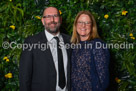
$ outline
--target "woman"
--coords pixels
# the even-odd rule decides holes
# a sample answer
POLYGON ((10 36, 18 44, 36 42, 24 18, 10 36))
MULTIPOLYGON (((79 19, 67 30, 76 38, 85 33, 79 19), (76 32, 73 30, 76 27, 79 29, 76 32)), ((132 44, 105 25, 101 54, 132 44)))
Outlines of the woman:
POLYGON ((96 22, 92 14, 88 11, 80 11, 77 15, 74 22, 73 28, 73 32, 71 40, 72 43, 76 44, 80 44, 81 46, 74 49, 73 48, 72 57, 72 64, 71 83, 71 90, 74 91, 105 91, 108 86, 109 80, 109 68, 108 70, 109 62, 109 53, 107 49, 99 46, 104 45, 106 44, 100 39, 98 34, 97 31, 97 27, 96 22))

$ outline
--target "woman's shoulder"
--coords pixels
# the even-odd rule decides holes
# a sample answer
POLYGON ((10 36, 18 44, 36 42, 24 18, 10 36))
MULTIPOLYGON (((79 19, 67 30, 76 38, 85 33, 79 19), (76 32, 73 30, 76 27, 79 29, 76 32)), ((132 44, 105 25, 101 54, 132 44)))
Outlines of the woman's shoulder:
MULTIPOLYGON (((95 49, 101 49, 102 47, 102 50, 104 46, 105 47, 106 46, 106 42, 105 42, 101 39, 100 38, 96 38, 90 41, 91 45, 92 43, 92 48, 95 49)), ((106 47, 105 49, 107 49, 106 47)))

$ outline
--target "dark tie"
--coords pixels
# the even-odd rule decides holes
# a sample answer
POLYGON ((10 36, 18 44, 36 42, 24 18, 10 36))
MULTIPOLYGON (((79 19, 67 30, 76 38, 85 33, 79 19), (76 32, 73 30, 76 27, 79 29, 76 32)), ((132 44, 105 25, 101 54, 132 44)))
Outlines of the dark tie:
POLYGON ((57 47, 58 61, 58 70, 59 78, 58 76, 59 80, 58 78, 60 88, 64 89, 62 88, 64 88, 66 83, 65 78, 64 68, 63 59, 62 50, 61 50, 59 42, 60 42, 58 37, 53 37, 56 39, 57 43, 57 47))

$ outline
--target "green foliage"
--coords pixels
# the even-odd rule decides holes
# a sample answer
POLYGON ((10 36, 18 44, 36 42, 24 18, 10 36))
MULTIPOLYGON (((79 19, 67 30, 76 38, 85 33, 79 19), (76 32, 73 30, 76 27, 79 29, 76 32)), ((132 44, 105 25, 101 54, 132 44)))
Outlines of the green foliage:
POLYGON ((70 35, 72 34, 72 28, 75 17, 79 11, 84 10, 89 10, 94 15, 97 22, 98 28, 99 33, 103 40, 107 42, 108 43, 124 43, 128 44, 130 43, 134 44, 133 49, 110 49, 111 55, 111 60, 114 66, 113 70, 114 71, 110 73, 114 75, 111 82, 115 83, 115 84, 110 83, 111 85, 109 89, 112 90, 116 84, 117 88, 117 90, 122 91, 128 91, 132 90, 132 91, 136 90, 136 53, 135 55, 136 49, 136 39, 133 38, 136 37, 136 15, 135 17, 136 12, 135 5, 136 1, 134 0, 121 0, 123 1, 117 0, 34 0, 2 0, 0 3, 0 37, 0 55, 1 53, 0 60, 0 89, 2 89, 2 91, 14 91, 19 90, 18 72, 19 62, 21 52, 21 48, 15 48, 18 42, 19 43, 23 43, 24 40, 27 36, 32 35, 44 30, 43 26, 42 25, 41 20, 36 18, 37 16, 42 17, 42 13, 44 8, 50 6, 54 6, 61 10, 62 14, 63 22, 62 21, 61 31, 70 35), (4 49, 1 44, 5 41, 10 42, 8 43, 14 42, 14 44, 12 44, 13 48, 4 49), (6 73, 10 73, 14 74, 12 78, 5 78, 6 73), (3 59, 6 55, 9 58, 9 62, 7 62, 3 59), (114 77, 118 77, 121 81, 117 83, 116 82, 114 77), (127 11, 126 15, 122 15, 122 11, 127 11), (107 14, 109 16, 107 19, 103 17, 107 14), (15 28, 15 29, 9 27, 14 24, 15 28), (133 36, 129 36, 132 32, 133 36))

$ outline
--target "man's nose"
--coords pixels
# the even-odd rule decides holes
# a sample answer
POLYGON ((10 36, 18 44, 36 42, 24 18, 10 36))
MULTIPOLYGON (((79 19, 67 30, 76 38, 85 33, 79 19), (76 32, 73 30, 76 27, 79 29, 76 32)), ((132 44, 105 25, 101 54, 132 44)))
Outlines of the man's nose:
POLYGON ((54 21, 54 16, 53 16, 49 19, 52 21, 54 21))

